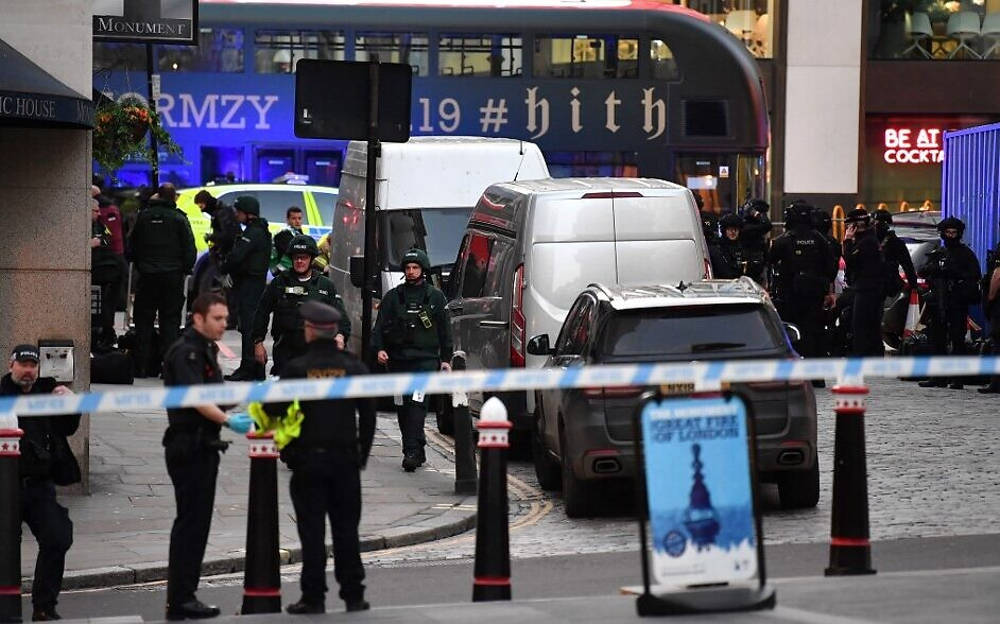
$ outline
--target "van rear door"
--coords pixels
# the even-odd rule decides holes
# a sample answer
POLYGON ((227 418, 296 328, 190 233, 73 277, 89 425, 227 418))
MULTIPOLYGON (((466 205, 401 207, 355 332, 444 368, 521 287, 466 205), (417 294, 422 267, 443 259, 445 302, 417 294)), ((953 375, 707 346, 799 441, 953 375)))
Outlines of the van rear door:
POLYGON ((704 279, 707 260, 699 237, 700 225, 694 220, 691 208, 683 194, 672 190, 648 189, 638 193, 616 193, 614 197, 615 256, 617 263, 617 283, 625 285, 637 285, 653 283, 675 284, 682 280, 686 282, 704 279))

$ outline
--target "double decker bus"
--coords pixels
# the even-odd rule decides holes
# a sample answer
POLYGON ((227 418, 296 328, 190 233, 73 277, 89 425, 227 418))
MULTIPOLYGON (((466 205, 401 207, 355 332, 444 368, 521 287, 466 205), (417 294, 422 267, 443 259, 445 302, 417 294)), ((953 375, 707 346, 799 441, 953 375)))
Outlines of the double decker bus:
MULTIPOLYGON (((270 0, 200 0, 198 47, 155 45, 153 65, 161 76, 157 107, 164 124, 183 149, 183 158, 163 159, 160 179, 191 187, 219 178, 267 182, 289 172, 308 175, 310 183, 337 186, 346 142, 296 139, 293 132, 295 65, 302 58, 406 63, 413 67, 411 135, 474 135, 527 139, 540 145, 553 175, 646 176, 669 179, 698 190, 708 205, 732 210, 749 196, 765 196, 768 126, 762 81, 753 57, 736 37, 703 15, 683 7, 646 0, 408 2, 270 0)), ((146 96, 145 50, 142 45, 95 43, 95 88, 118 98, 127 93, 146 96)), ((118 173, 121 181, 137 185, 149 182, 148 164, 131 163, 118 173)), ((337 97, 337 85, 330 84, 330 97, 337 97)))

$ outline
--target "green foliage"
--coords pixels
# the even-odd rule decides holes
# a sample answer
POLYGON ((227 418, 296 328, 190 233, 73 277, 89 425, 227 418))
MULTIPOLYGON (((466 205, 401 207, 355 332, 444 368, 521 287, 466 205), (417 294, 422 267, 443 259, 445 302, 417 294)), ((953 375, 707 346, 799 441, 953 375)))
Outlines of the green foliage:
POLYGON ((147 137, 151 132, 155 139, 159 149, 171 154, 181 154, 181 147, 174 142, 156 114, 141 100, 130 95, 118 101, 108 100, 99 106, 95 115, 95 125, 93 133, 93 157, 104 171, 111 175, 121 168, 126 160, 141 160, 152 161, 154 155, 147 137))

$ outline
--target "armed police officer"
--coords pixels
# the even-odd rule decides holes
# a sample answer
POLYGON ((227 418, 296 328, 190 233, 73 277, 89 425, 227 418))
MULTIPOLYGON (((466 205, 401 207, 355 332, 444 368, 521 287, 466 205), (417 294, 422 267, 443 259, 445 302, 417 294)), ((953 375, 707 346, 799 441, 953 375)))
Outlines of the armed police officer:
POLYGON ((738 215, 730 213, 725 215, 718 221, 722 234, 719 244, 709 247, 712 266, 713 277, 720 279, 736 279, 746 274, 748 266, 741 235, 744 225, 744 219, 738 215))
POLYGON ((769 211, 769 203, 759 199, 749 199, 742 206, 739 213, 744 222, 740 237, 743 254, 746 264, 744 274, 750 277, 759 284, 763 284, 768 246, 768 237, 773 227, 768 215, 769 211))
POLYGON ((274 317, 272 325, 274 364, 271 373, 280 376, 284 364, 304 351, 306 344, 303 322, 300 312, 300 306, 307 301, 318 301, 334 306, 341 313, 340 330, 335 338, 339 348, 343 349, 351 329, 341 298, 331 280, 312 268, 313 261, 319 252, 315 240, 309 235, 297 235, 287 244, 287 252, 293 261, 289 270, 283 271, 268 284, 257 306, 254 319, 253 336, 255 359, 262 364, 266 363, 267 353, 263 343, 272 313, 274 317))
POLYGON ((871 217, 864 208, 855 208, 845 216, 845 228, 844 253, 847 283, 851 291, 842 296, 841 308, 851 305, 852 356, 880 356, 885 354, 881 336, 881 322, 884 299, 886 295, 886 269, 876 232, 871 226, 871 217))
MULTIPOLYGON (((194 407, 167 409, 169 425, 163 438, 167 469, 175 491, 177 514, 170 533, 166 616, 168 620, 209 618, 219 615, 219 608, 202 603, 195 597, 212 517, 220 450, 224 452, 228 443, 220 440, 220 429, 224 425, 238 433, 247 433, 252 423, 246 414, 227 415, 218 405, 201 405, 194 407)), ((222 383, 222 374, 217 361, 218 348, 216 343, 225 333, 228 313, 225 300, 220 294, 206 293, 196 298, 192 305, 192 324, 168 350, 164 362, 164 385, 179 386, 222 383)))
POLYGON ((823 324, 823 304, 836 271, 827 242, 812 226, 813 206, 802 202, 795 202, 785 210, 784 217, 786 231, 774 241, 769 252, 768 261, 774 274, 774 297, 777 309, 782 320, 797 324, 801 332, 801 340, 798 346, 799 353, 807 358, 821 355, 820 340, 823 324))
POLYGON ((895 297, 901 292, 903 284, 899 277, 899 270, 902 269, 905 276, 905 284, 911 290, 916 289, 918 285, 916 272, 909 252, 905 244, 891 228, 893 223, 892 213, 884 208, 878 208, 874 215, 875 231, 881 248, 886 270, 886 296, 895 297))
POLYGON ((242 234, 235 242, 232 250, 219 270, 231 275, 238 307, 238 328, 242 337, 241 360, 239 367, 225 380, 235 381, 258 380, 264 378, 264 365, 256 359, 253 340, 253 323, 257 305, 265 288, 271 249, 271 237, 266 220, 260 217, 260 207, 257 199, 249 196, 239 196, 234 203, 237 220, 246 226, 242 234))
MULTIPOLYGON (((961 242, 966 224, 954 217, 948 217, 939 222, 937 226, 943 245, 929 254, 929 260, 920 273, 930 282, 930 321, 928 329, 931 345, 936 355, 946 355, 950 344, 952 355, 966 355, 965 338, 969 305, 979 302, 980 265, 973 251, 961 242)), ((936 377, 919 383, 923 387, 948 387, 954 389, 963 389, 961 378, 952 379, 949 384, 946 378, 936 377)))
MULTIPOLYGON (((347 611, 366 611, 370 606, 364 598, 364 571, 360 555, 358 527, 361 515, 361 487, 359 471, 365 467, 373 441, 376 419, 375 400, 365 398, 303 401, 300 406, 302 417, 299 434, 281 450, 281 457, 293 471, 289 487, 302 546, 301 599, 285 608, 289 614, 324 613, 327 587, 325 581, 326 552, 324 535, 326 518, 330 517, 335 573, 347 611)), ((316 379, 368 374, 368 370, 357 357, 343 350, 339 342, 341 313, 335 307, 311 299, 300 306, 299 313, 304 322, 305 353, 287 363, 282 370, 281 379, 305 378, 316 379)), ((269 413, 279 415, 287 412, 289 404, 270 404, 265 407, 269 413)))
MULTIPOLYGON (((405 372, 448 371, 453 353, 453 343, 444 293, 429 284, 430 261, 425 251, 416 248, 408 251, 400 261, 404 271, 405 282, 383 295, 372 337, 372 344, 379 364, 388 365, 390 372, 405 372)), ((398 420, 403 442, 403 469, 411 473, 426 461, 424 450, 425 440, 423 430, 426 413, 426 402, 422 393, 403 397, 398 407, 398 420)))

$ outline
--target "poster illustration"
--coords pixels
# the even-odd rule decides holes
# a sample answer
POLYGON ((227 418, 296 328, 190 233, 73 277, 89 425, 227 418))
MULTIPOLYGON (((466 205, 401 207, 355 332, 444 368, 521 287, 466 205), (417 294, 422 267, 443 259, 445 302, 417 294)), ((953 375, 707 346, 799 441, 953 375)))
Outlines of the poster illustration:
POLYGON ((675 586, 744 581, 757 577, 757 537, 748 445, 747 410, 741 398, 721 397, 664 399, 647 403, 641 413, 652 553, 652 573, 659 584, 675 586))

